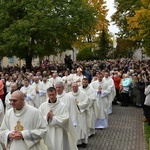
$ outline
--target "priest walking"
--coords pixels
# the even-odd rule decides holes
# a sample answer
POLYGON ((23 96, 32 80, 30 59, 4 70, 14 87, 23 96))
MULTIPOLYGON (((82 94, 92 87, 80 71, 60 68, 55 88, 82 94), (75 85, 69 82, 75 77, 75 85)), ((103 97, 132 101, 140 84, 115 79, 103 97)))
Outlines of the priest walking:
MULTIPOLYGON (((47 131, 46 123, 43 117, 39 111, 35 108, 27 104, 24 100, 24 95, 21 91, 17 90, 11 95, 10 103, 13 108, 7 111, 2 123, 0 130, 0 138, 2 142, 5 145, 6 149, 13 150, 41 150, 40 145, 40 143, 41 139, 45 139, 45 135, 47 131)), ((48 142, 51 143, 51 141, 48 142)))

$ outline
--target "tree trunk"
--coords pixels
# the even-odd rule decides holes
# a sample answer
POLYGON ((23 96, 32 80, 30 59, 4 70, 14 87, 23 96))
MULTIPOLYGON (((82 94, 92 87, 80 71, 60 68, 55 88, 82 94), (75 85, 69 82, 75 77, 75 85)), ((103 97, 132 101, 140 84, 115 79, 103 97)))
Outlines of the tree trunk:
POLYGON ((26 65, 26 69, 30 71, 31 71, 32 63, 32 56, 27 55, 25 59, 26 65))

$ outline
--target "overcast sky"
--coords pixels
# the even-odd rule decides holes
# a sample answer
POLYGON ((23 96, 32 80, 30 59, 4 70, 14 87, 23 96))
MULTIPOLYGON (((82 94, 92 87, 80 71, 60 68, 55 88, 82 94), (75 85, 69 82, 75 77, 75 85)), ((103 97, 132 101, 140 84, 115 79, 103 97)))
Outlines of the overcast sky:
MULTIPOLYGON (((114 4, 114 0, 106 0, 106 3, 109 10, 108 14, 107 19, 112 20, 110 19, 111 15, 115 12, 114 4)), ((118 28, 114 25, 111 23, 110 24, 109 28, 110 32, 115 33, 119 32, 118 31, 118 28)))

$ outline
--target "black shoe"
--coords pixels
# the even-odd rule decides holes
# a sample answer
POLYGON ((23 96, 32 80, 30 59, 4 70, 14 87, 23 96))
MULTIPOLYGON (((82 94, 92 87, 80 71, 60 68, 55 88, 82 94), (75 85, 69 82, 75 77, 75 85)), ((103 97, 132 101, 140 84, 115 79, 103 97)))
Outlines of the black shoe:
POLYGON ((118 105, 118 103, 116 102, 112 102, 113 105, 118 105))

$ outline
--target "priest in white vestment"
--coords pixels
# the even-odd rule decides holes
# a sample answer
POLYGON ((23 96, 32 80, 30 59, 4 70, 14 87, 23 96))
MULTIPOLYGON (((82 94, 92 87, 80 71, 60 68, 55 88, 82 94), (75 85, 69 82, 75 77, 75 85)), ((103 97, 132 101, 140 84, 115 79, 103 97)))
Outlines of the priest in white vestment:
POLYGON ((36 94, 35 98, 34 99, 36 109, 37 108, 44 102, 46 101, 46 88, 42 82, 40 81, 38 76, 35 76, 34 79, 34 81, 32 85, 34 87, 36 94))
MULTIPOLYGON (((14 107, 7 111, 4 117, 0 130, 0 138, 2 142, 5 146, 7 150, 41 150, 41 148, 40 143, 41 139, 45 139, 45 135, 47 131, 46 121, 44 119, 42 115, 39 110, 25 103, 24 99, 24 95, 20 90, 13 92, 11 96, 10 102, 11 106, 14 107)), ((49 150, 51 150, 51 145, 49 145, 49 150)), ((51 144, 51 142, 49 139, 49 143, 51 144)))
POLYGON ((13 107, 10 105, 10 101, 9 100, 11 99, 11 95, 14 91, 18 90, 18 88, 17 83, 12 83, 11 86, 11 91, 8 93, 7 94, 5 98, 5 106, 6 104, 5 112, 6 112, 11 108, 13 107))
MULTIPOLYGON (((46 88, 46 90, 50 87, 54 86, 52 85, 51 82, 50 83, 47 77, 43 77, 42 80, 42 82, 46 88)), ((47 91, 45 97, 46 95, 46 99, 48 99, 47 91)))
POLYGON ((95 89, 95 93, 97 98, 97 101, 94 106, 95 110, 96 118, 97 119, 95 123, 95 128, 101 128, 99 129, 107 128, 108 126, 108 115, 109 101, 108 96, 111 91, 111 89, 109 85, 106 81, 103 80, 103 74, 101 73, 97 76, 98 78, 98 80, 92 82, 92 83, 89 85, 95 89))
POLYGON ((66 92, 67 93, 71 91, 71 84, 72 84, 70 76, 68 75, 68 71, 65 71, 65 73, 63 77, 62 76, 62 81, 64 85, 64 88, 66 92))
POLYGON ((78 87, 78 83, 72 83, 72 92, 69 92, 69 94, 73 97, 76 102, 76 104, 79 110, 77 124, 76 128, 75 126, 78 136, 78 143, 76 144, 80 145, 81 143, 81 146, 86 147, 88 142, 88 126, 87 115, 87 111, 89 107, 89 102, 87 94, 79 89, 78 87))
POLYGON ((70 84, 71 86, 71 90, 72 88, 73 79, 74 79, 76 75, 76 73, 74 69, 71 69, 71 73, 70 73, 69 77, 71 80, 70 84))
POLYGON ((53 87, 54 87, 57 82, 61 82, 62 80, 62 78, 58 76, 58 74, 59 73, 55 72, 52 74, 52 78, 49 79, 49 81, 53 87))
POLYGON ((69 113, 64 103, 60 102, 56 97, 56 90, 54 87, 50 87, 47 91, 48 92, 49 100, 41 105, 39 108, 39 109, 42 113, 45 119, 47 120, 48 124, 48 131, 46 135, 47 136, 51 136, 52 144, 54 148, 54 150, 76 150, 78 149, 76 145, 77 141, 77 137, 76 132, 71 119, 70 118, 69 113))
POLYGON ((78 67, 77 72, 74 78, 73 77, 73 82, 76 82, 78 85, 79 86, 83 85, 82 84, 82 80, 84 77, 83 73, 82 75, 82 70, 83 69, 79 68, 78 67))
POLYGON ((104 74, 104 76, 103 80, 107 82, 111 89, 111 91, 108 96, 109 103, 108 114, 111 114, 112 112, 112 103, 116 95, 116 91, 114 83, 114 79, 113 81, 112 77, 109 76, 109 72, 107 70, 104 74))
POLYGON ((30 85, 30 81, 28 79, 24 79, 24 86, 19 90, 22 91, 24 94, 25 98, 25 102, 29 104, 30 105, 35 107, 35 103, 34 100, 36 99, 34 99, 36 95, 36 93, 34 87, 33 87, 30 85))
POLYGON ((66 106, 69 112, 70 116, 71 119, 75 127, 77 124, 77 117, 78 111, 79 111, 77 107, 74 99, 70 94, 65 92, 64 88, 64 84, 61 82, 57 82, 55 86, 57 94, 57 99, 61 102, 63 102, 66 106))
POLYGON ((89 87, 89 83, 87 78, 83 78, 82 82, 82 86, 78 88, 83 91, 87 94, 89 101, 89 110, 87 112, 88 120, 89 136, 96 134, 95 133, 95 126, 96 116, 94 110, 94 104, 96 100, 95 91, 90 85, 89 87))

